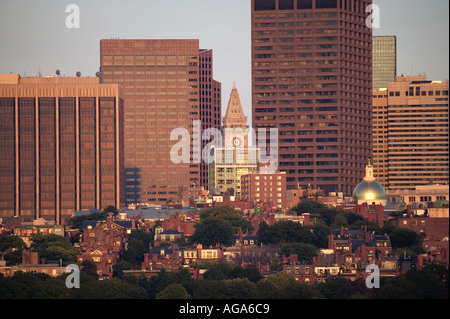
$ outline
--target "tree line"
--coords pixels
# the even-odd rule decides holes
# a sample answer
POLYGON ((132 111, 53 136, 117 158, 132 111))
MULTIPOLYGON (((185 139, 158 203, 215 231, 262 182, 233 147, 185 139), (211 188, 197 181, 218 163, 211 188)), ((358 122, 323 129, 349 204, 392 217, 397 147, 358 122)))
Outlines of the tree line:
POLYGON ((139 277, 128 275, 121 278, 113 278, 106 280, 99 280, 87 262, 81 269, 81 281, 79 289, 68 289, 65 285, 66 273, 55 278, 45 274, 35 274, 18 272, 12 277, 6 277, 0 276, 0 299, 244 299, 248 300, 255 299, 265 300, 284 299, 449 299, 449 271, 443 265, 427 265, 419 271, 411 271, 394 278, 381 278, 381 284, 379 289, 368 289, 361 278, 354 281, 341 277, 330 277, 323 283, 317 283, 310 285, 296 281, 292 275, 279 273, 262 278, 255 269, 243 269, 239 265, 227 262, 219 262, 211 265, 202 280, 194 280, 186 269, 181 269, 177 272, 167 272, 163 269, 156 276, 148 278, 143 276, 139 277))

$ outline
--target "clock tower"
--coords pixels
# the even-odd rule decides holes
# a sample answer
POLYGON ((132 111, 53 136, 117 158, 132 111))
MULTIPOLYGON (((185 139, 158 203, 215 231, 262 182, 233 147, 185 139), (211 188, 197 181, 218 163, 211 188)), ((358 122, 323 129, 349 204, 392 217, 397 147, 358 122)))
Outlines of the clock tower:
POLYGON ((247 124, 247 118, 244 114, 238 91, 234 82, 228 105, 225 117, 223 119, 223 123, 224 145, 225 148, 248 148, 248 138, 249 130, 247 124))

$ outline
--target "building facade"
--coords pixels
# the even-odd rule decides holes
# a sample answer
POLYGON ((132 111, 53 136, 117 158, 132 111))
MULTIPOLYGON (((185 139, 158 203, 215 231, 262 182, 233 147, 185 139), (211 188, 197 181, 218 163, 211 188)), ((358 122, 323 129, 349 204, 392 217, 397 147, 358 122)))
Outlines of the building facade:
POLYGON ((233 196, 241 196, 241 176, 253 172, 258 172, 259 152, 259 148, 250 148, 248 145, 249 130, 247 124, 247 116, 245 116, 236 85, 234 83, 230 96, 225 116, 223 117, 222 140, 221 147, 215 147, 212 153, 211 163, 209 165, 209 190, 216 194, 228 192, 233 196))
POLYGON ((448 184, 449 180, 449 111, 448 94, 449 82, 433 81, 427 80, 426 76, 398 76, 394 82, 390 82, 387 89, 373 91, 374 141, 374 156, 373 161, 375 178, 389 191, 400 190, 414 190, 416 186, 431 184, 448 184))
POLYGON ((252 0, 251 16, 252 28, 252 96, 253 128, 279 128, 278 152, 279 170, 287 172, 287 189, 311 186, 330 192, 343 192, 349 195, 364 175, 364 168, 372 153, 372 114, 371 101, 372 79, 372 30, 366 26, 366 7, 373 1, 323 0, 252 0))
POLYGON ((378 90, 382 88, 386 88, 390 82, 394 82, 397 75, 397 36, 373 36, 373 89, 378 90))
MULTIPOLYGON (((199 69, 200 117, 202 125, 202 133, 211 128, 215 129, 220 132, 221 128, 221 83, 215 80, 213 76, 213 50, 201 49, 199 55, 199 69)), ((200 185, 207 189, 208 187, 208 179, 209 169, 207 161, 201 160, 200 172, 201 176, 200 185)), ((207 146, 210 140, 202 140, 202 150, 207 146)), ((219 138, 218 136, 214 136, 215 140, 219 138)))
POLYGON ((10 74, 0 76, 0 118, 1 122, 0 139, 0 191, 2 195, 0 199, 0 217, 20 217, 22 222, 29 222, 40 218, 62 224, 70 219, 73 211, 96 209, 103 209, 110 205, 120 208, 124 206, 124 185, 123 164, 124 154, 123 131, 123 105, 122 92, 117 84, 100 84, 98 78, 64 77, 25 78, 10 74))
POLYGON ((241 200, 252 201, 257 204, 264 203, 268 203, 271 208, 279 209, 286 208, 287 204, 286 199, 286 172, 279 172, 281 173, 268 174, 252 173, 241 176, 241 200))
POLYGON ((220 116, 220 84, 212 79, 212 51, 199 49, 199 40, 102 40, 100 44, 101 54, 101 78, 103 83, 118 83, 124 90, 125 128, 125 146, 126 204, 141 203, 153 205, 165 205, 169 203, 179 203, 181 194, 192 185, 200 185, 204 179, 201 172, 202 165, 199 151, 194 149, 193 137, 194 131, 201 130, 202 126, 217 125, 217 120, 220 116), (172 131, 179 128, 188 130, 190 137, 190 163, 173 163, 170 153, 176 142, 170 139, 172 131))

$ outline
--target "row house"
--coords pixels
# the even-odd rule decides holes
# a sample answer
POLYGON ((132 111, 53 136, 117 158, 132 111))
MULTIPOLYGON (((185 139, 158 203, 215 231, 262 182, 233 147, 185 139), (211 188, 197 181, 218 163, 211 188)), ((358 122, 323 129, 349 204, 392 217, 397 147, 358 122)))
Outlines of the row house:
POLYGON ((120 260, 120 254, 117 252, 110 252, 106 249, 97 249, 93 250, 88 250, 84 251, 79 255, 77 257, 77 261, 79 265, 84 261, 91 261, 95 263, 97 267, 97 274, 99 275, 99 279, 110 278, 113 276, 113 265, 120 260))
POLYGON ((61 263, 46 263, 39 260, 39 256, 38 252, 24 249, 22 253, 22 263, 18 265, 10 266, 6 266, 5 260, 0 260, 0 275, 7 277, 12 277, 17 272, 34 273, 41 273, 46 274, 53 277, 57 277, 65 273, 70 272, 67 268, 62 266, 61 263))
POLYGON ((127 237, 136 226, 132 220, 113 220, 112 216, 109 216, 106 221, 84 221, 79 243, 74 246, 79 250, 78 262, 80 263, 86 260, 92 261, 96 264, 98 273, 100 278, 111 277, 113 273, 113 265, 119 261, 121 251, 126 248, 127 237))
POLYGON ((394 226, 411 230, 419 234, 422 240, 422 245, 426 253, 424 257, 424 262, 429 263, 436 262, 445 265, 449 268, 449 218, 442 214, 436 215, 433 212, 427 216, 411 216, 411 215, 404 217, 398 217, 390 221, 394 226))
POLYGON ((363 226, 360 230, 349 230, 342 227, 332 232, 328 237, 328 249, 322 249, 318 256, 314 257, 311 264, 301 266, 295 258, 290 260, 289 263, 285 263, 283 271, 294 275, 297 280, 310 283, 317 282, 324 282, 328 276, 340 276, 354 280, 358 278, 364 278, 368 275, 365 271, 367 265, 372 264, 376 264, 380 269, 380 275, 389 276, 393 276, 397 275, 400 267, 397 258, 391 255, 392 247, 388 235, 375 235, 367 231, 367 226, 363 226))
POLYGON ((197 278, 202 275, 202 270, 195 269, 198 263, 199 262, 204 260, 215 261, 225 258, 221 248, 215 247, 204 248, 200 244, 195 247, 187 248, 181 248, 174 244, 169 245, 171 246, 161 245, 150 248, 149 253, 144 253, 144 261, 141 267, 141 271, 133 271, 132 274, 143 274, 147 276, 151 276, 156 274, 162 269, 169 271, 176 271, 182 267, 189 269, 195 278, 197 278))
POLYGON ((32 241, 32 237, 38 235, 48 235, 52 234, 62 236, 64 236, 65 227, 61 225, 50 225, 44 222, 43 224, 40 220, 36 220, 31 224, 25 224, 19 225, 14 227, 13 231, 13 235, 20 237, 25 243, 29 247, 32 241))
POLYGON ((158 227, 155 229, 154 242, 155 246, 158 246, 164 243, 172 243, 179 239, 180 239, 184 236, 183 232, 182 232, 175 230, 163 230, 162 227, 158 227))

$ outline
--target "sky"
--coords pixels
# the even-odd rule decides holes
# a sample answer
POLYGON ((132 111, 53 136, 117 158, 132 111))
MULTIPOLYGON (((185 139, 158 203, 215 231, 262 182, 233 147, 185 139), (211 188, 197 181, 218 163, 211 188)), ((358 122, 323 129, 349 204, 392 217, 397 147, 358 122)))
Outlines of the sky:
MULTIPOLYGON (((63 76, 74 76, 78 70, 84 76, 94 76, 99 69, 100 57, 100 40, 113 38, 136 39, 199 39, 201 49, 214 49, 214 78, 222 84, 222 104, 224 113, 235 81, 246 113, 251 121, 251 39, 250 0, 86 0, 0 0, 0 73, 16 73, 23 76, 52 75, 58 68, 63 76), (70 3, 78 5, 80 12, 80 28, 66 28, 66 18, 71 14, 65 10, 70 3)), ((373 0, 380 9, 380 29, 374 29, 373 35, 396 35, 398 42, 398 75, 426 74, 428 79, 444 81, 449 78, 449 0, 373 0)))

